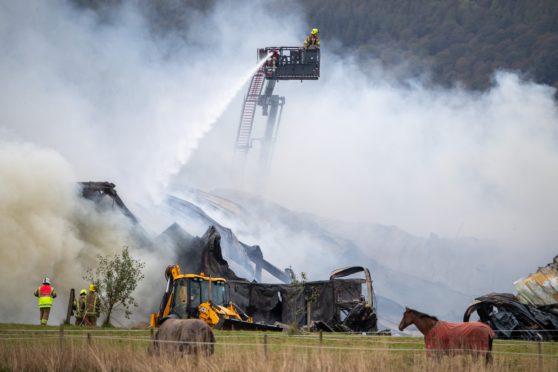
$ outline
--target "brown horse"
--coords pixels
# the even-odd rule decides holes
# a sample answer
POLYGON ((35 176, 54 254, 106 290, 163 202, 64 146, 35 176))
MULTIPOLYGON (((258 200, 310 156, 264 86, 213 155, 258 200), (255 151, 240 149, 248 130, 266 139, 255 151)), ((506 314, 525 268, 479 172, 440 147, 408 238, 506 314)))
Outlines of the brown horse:
POLYGON ((171 353, 185 353, 198 356, 211 356, 214 352, 215 337, 210 327, 203 321, 196 319, 167 319, 161 325, 156 333, 154 338, 150 345, 148 350, 150 354, 171 353))
POLYGON ((486 360, 488 364, 491 360, 491 356, 492 344, 495 333, 490 327, 483 323, 478 322, 460 323, 452 323, 438 320, 436 317, 408 308, 406 308, 399 326, 399 330, 402 331, 413 323, 425 337, 425 345, 430 355, 440 356, 443 354, 452 355, 464 351, 469 352, 475 357, 482 355, 486 355, 486 360))

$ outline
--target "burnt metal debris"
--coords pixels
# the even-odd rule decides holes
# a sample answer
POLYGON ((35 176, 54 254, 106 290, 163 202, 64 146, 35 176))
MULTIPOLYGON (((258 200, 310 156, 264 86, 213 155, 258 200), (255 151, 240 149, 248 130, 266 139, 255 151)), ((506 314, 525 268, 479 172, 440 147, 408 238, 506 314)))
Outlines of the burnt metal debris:
MULTIPOLYGON (((192 272, 203 272, 207 275, 228 279, 231 301, 240 307, 257 322, 269 324, 285 324, 300 327, 305 326, 314 330, 313 323, 318 322, 327 325, 327 330, 343 332, 373 332, 377 330, 376 310, 372 301, 373 297, 371 280, 354 278, 348 279, 333 276, 329 280, 304 282, 299 280, 288 284, 269 284, 246 280, 237 276, 223 257, 220 244, 220 234, 214 226, 210 226, 202 238, 193 238, 191 243, 180 248, 178 263, 192 272), (369 288, 370 302, 366 301, 362 293, 363 283, 369 288)), ((368 270, 358 266, 351 274, 366 270, 370 278, 368 270)))
POLYGON ((306 326, 311 330, 317 330, 347 332, 373 332, 377 330, 376 312, 362 300, 361 290, 363 279, 336 279, 331 280, 291 283, 293 284, 268 284, 240 281, 230 281, 230 294, 233 302, 246 310, 247 314, 253 317, 255 321, 293 325, 300 327, 306 326), (349 308, 348 315, 341 310, 341 305, 345 308, 349 308), (348 304, 354 304, 351 308, 348 304))
POLYGON ((515 295, 507 293, 491 293, 477 298, 466 310, 463 319, 464 323, 469 321, 473 313, 477 313, 481 321, 489 325, 496 333, 498 338, 509 339, 539 340, 558 340, 558 306, 554 305, 538 307, 521 303, 515 295))
POLYGON ((535 273, 516 281, 514 285, 518 293, 517 296, 509 293, 491 293, 477 298, 466 310, 464 316, 464 322, 468 321, 473 313, 477 313, 481 321, 489 325, 496 333, 498 338, 536 340, 558 340, 558 256, 556 256, 551 263, 538 269, 535 273))
POLYGON ((517 296, 520 302, 531 305, 538 306, 558 305, 558 255, 554 257, 552 262, 545 266, 540 268, 534 273, 525 278, 522 278, 513 283, 517 292, 517 296))
POLYGON ((115 184, 108 182, 97 182, 90 181, 86 182, 80 182, 81 190, 83 197, 97 203, 101 203, 105 196, 109 197, 113 201, 123 214, 129 218, 134 224, 139 223, 137 219, 133 214, 126 206, 115 190, 115 184))
MULTIPOLYGON (((199 207, 185 200, 172 196, 167 196, 167 204, 176 214, 185 216, 191 219, 192 215, 199 220, 204 222, 207 226, 211 226, 219 234, 215 235, 211 234, 212 239, 211 246, 217 245, 225 250, 225 256, 251 273, 254 280, 261 281, 262 271, 265 270, 274 277, 284 283, 289 283, 291 280, 291 275, 287 269, 283 270, 279 269, 268 261, 264 259, 262 251, 258 245, 251 246, 239 241, 230 229, 223 226, 209 216, 199 207)), ((189 250, 188 247, 180 248, 189 250)))
MULTIPOLYGON (((259 246, 250 246, 239 241, 231 230, 219 224, 208 216, 201 208, 189 202, 170 195, 165 202, 177 217, 183 217, 185 221, 201 221, 208 227, 204 235, 200 237, 192 236, 177 223, 172 224, 161 234, 150 242, 152 247, 162 244, 171 244, 177 256, 168 258, 175 261, 187 272, 197 273, 203 272, 207 275, 227 279, 230 290, 230 299, 257 322, 272 323, 288 326, 306 327, 310 330, 316 330, 346 332, 377 332, 377 317, 374 294, 370 272, 364 267, 356 266, 340 269, 333 272, 329 280, 315 281, 297 281, 291 268, 282 270, 265 260, 259 246), (273 284, 259 283, 263 269, 284 283, 273 284), (229 260, 233 262, 236 268, 249 275, 251 280, 239 276, 229 265, 229 260), (361 272, 365 279, 344 277, 361 272)), ((136 225, 140 224, 138 220, 125 205, 116 192, 114 183, 105 182, 81 182, 82 196, 99 204, 103 203, 105 197, 109 197, 114 205, 136 225)))

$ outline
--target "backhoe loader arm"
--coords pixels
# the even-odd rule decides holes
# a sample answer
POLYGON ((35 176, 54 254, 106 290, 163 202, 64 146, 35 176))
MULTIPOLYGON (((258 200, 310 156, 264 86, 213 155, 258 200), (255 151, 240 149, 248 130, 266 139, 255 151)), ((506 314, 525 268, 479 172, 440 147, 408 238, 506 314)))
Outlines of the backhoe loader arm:
POLYGON ((172 289, 175 279, 182 274, 181 273, 179 265, 171 265, 166 268, 165 273, 165 278, 167 282, 165 291, 162 298, 159 308, 159 311, 155 314, 151 314, 150 321, 150 325, 153 329, 160 324, 162 320, 169 316, 170 310, 170 305, 172 298, 172 289))

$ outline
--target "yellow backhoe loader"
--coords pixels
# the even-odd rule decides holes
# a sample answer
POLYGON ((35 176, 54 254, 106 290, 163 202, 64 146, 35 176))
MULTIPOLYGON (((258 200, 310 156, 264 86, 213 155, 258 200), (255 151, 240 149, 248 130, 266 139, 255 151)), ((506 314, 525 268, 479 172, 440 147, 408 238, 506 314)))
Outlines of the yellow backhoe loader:
POLYGON ((282 331, 281 327, 257 323, 229 300, 229 288, 225 279, 208 277, 203 273, 197 274, 182 274, 179 265, 166 267, 165 275, 167 286, 160 305, 159 312, 151 315, 150 325, 153 328, 159 325, 165 320, 171 318, 179 318, 183 319, 192 318, 203 320, 212 328, 228 330, 249 330, 272 331, 282 331))

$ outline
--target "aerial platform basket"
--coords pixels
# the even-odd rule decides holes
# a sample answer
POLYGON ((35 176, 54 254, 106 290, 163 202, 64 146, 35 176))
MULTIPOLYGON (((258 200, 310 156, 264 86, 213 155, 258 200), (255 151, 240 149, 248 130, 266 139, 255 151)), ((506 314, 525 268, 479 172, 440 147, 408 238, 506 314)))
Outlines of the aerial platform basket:
POLYGON ((265 178, 265 172, 269 167, 285 100, 285 97, 274 94, 274 89, 277 82, 281 80, 318 80, 320 76, 320 49, 298 47, 266 47, 257 49, 257 61, 265 61, 252 77, 242 108, 235 146, 235 153, 240 154, 239 159, 244 162, 247 152, 252 148, 252 144, 257 141, 261 144, 261 155, 260 164, 263 175, 261 179, 265 178), (253 131, 255 114, 258 106, 262 106, 262 114, 267 117, 266 127, 262 137, 254 138, 253 131))
POLYGON ((301 47, 267 47, 258 49, 258 60, 264 59, 270 52, 272 55, 263 66, 265 78, 269 80, 318 80, 320 76, 320 49, 305 49, 301 47))

